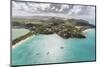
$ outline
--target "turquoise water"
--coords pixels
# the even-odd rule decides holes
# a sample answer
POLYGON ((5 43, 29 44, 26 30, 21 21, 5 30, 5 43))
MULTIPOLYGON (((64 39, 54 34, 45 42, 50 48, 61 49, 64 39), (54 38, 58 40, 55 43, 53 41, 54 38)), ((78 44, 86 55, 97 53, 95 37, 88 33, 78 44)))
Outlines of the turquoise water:
POLYGON ((85 19, 91 24, 96 25, 96 24, 95 20, 97 19, 85 19))
POLYGON ((88 61, 95 60, 95 48, 96 50, 95 45, 95 29, 89 29, 85 31, 84 30, 84 34, 85 34, 87 38, 83 39, 73 38, 68 39, 64 39, 57 35, 58 34, 46 35, 38 35, 34 37, 30 38, 30 39, 23 43, 19 46, 16 47, 12 49, 12 65, 21 65, 34 64, 38 64, 53 63, 71 62, 82 61, 88 61))
POLYGON ((27 29, 12 29, 12 40, 13 40, 19 37, 28 33, 30 31, 27 29))

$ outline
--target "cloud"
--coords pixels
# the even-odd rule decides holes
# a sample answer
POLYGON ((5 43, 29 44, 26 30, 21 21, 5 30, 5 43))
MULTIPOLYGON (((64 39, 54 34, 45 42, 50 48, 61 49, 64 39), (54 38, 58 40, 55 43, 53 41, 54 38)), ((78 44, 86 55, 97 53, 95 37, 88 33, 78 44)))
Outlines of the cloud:
POLYGON ((76 5, 61 4, 49 3, 42 3, 28 2, 24 2, 12 1, 12 15, 15 16, 33 16, 37 14, 38 16, 40 14, 41 16, 43 14, 44 15, 59 16, 57 15, 61 16, 61 15, 65 17, 72 17, 87 18, 94 18, 95 16, 95 7, 91 6, 76 5))

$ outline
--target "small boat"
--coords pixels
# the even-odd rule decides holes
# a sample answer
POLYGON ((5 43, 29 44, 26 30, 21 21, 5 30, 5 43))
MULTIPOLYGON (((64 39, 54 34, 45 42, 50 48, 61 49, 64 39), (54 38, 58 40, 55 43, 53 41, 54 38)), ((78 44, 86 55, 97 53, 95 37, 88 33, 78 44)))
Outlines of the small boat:
POLYGON ((64 47, 62 46, 59 48, 64 49, 64 47))
POLYGON ((47 55, 51 53, 49 52, 47 52, 47 55))

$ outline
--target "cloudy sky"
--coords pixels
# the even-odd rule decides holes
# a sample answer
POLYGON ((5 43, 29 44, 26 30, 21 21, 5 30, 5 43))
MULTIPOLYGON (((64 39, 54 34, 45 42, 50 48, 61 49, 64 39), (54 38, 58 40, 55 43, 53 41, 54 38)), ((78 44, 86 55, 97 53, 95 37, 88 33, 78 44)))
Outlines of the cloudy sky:
POLYGON ((12 1, 12 16, 55 16, 59 17, 74 18, 87 18, 94 19, 95 17, 95 7, 94 6, 90 6, 76 5, 61 4, 47 3, 42 3, 28 2, 24 2, 12 1))

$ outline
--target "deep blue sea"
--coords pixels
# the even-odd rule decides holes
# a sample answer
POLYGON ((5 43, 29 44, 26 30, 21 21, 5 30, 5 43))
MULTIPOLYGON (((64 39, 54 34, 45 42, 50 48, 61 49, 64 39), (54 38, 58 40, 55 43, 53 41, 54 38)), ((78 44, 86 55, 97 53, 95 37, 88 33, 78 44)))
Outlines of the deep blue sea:
POLYGON ((21 65, 34 64, 38 64, 53 63, 57 63, 70 62, 85 61, 91 61, 95 60, 95 48, 96 50, 95 45, 96 45, 95 42, 96 42, 95 39, 95 29, 87 29, 89 30, 85 30, 84 33, 86 36, 86 38, 82 39, 84 38, 78 39, 80 38, 74 38, 64 39, 57 35, 58 34, 46 35, 42 35, 42 34, 34 36, 20 45, 15 47, 15 48, 12 49, 12 65, 21 65))

